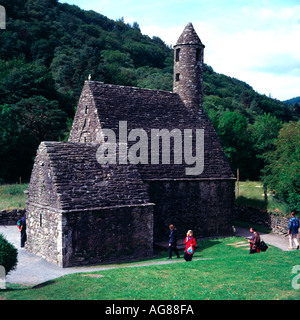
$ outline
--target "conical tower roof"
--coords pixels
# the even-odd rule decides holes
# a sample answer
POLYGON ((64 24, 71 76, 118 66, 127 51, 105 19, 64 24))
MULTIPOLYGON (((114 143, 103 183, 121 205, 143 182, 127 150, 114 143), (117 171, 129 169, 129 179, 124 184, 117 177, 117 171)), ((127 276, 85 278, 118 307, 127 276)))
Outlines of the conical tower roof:
POLYGON ((194 28, 192 24, 193 23, 188 23, 180 36, 176 44, 176 45, 191 44, 195 44, 204 46, 201 41, 194 28))

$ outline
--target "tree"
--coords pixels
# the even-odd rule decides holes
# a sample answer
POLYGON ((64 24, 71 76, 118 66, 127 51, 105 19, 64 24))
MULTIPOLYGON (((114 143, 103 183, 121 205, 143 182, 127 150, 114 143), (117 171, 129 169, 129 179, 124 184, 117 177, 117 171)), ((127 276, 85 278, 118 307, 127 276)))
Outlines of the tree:
POLYGON ((279 132, 282 127, 282 122, 272 115, 268 113, 264 113, 263 115, 258 116, 254 124, 250 126, 250 130, 253 137, 254 145, 255 150, 257 154, 257 158, 263 158, 265 153, 274 150, 275 144, 274 144, 279 132))
POLYGON ((41 141, 58 140, 63 134, 66 124, 66 115, 58 106, 58 102, 49 100, 41 96, 32 96, 34 97, 21 99, 19 102, 13 105, 6 105, 0 106, 0 177, 8 181, 14 182, 21 176, 26 179, 29 178, 32 167, 32 162, 38 146, 41 141))
POLYGON ((284 124, 275 143, 276 149, 268 153, 266 157, 268 164, 263 171, 264 175, 263 178, 264 182, 267 186, 275 191, 279 198, 285 201, 289 204, 291 209, 299 213, 300 213, 300 143, 299 145, 300 137, 300 121, 296 122, 292 122, 284 124))
POLYGON ((218 126, 217 131, 219 138, 229 162, 233 171, 236 171, 237 167, 241 169, 241 177, 244 178, 253 176, 253 172, 255 172, 256 168, 249 165, 253 161, 253 156, 252 149, 253 151, 251 136, 249 135, 247 118, 240 114, 235 112, 227 111, 220 118, 218 126))

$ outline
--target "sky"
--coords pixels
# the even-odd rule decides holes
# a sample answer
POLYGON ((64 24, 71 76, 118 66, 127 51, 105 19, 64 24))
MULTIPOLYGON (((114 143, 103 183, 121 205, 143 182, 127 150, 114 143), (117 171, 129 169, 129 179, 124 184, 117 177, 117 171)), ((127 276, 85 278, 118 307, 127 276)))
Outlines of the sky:
POLYGON ((61 3, 67 3, 76 5, 85 10, 94 10, 111 19, 116 20, 123 17, 126 23, 138 22, 142 33, 151 36, 159 36, 167 45, 175 45, 186 24, 192 22, 196 31, 205 47, 204 56, 205 63, 209 65, 217 72, 244 81, 253 87, 257 92, 281 100, 285 100, 300 96, 300 0, 153 0, 149 1, 135 0, 60 0, 61 3))

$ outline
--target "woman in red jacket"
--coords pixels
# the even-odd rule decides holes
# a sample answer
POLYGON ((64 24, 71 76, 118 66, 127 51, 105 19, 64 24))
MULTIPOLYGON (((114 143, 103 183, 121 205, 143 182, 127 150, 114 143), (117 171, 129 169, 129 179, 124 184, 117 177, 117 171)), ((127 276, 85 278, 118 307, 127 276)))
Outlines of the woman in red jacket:
POLYGON ((195 250, 196 242, 195 238, 193 236, 193 231, 191 230, 189 230, 185 239, 186 249, 185 247, 184 258, 187 261, 191 261, 195 250))

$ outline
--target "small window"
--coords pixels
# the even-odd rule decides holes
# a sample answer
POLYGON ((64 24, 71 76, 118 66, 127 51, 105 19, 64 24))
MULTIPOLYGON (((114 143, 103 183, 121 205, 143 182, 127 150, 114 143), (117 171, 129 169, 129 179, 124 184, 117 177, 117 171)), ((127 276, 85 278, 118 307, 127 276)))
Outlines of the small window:
POLYGON ((40 212, 40 227, 42 227, 42 214, 40 212))
POLYGON ((176 75, 176 82, 180 81, 180 74, 178 72, 176 75))
POLYGON ((87 119, 85 117, 83 126, 82 130, 84 130, 86 126, 87 122, 87 119))
POLYGON ((196 49, 196 61, 200 61, 201 53, 201 49, 196 49))
POLYGON ((85 106, 85 114, 89 113, 88 112, 88 106, 85 106))
POLYGON ((176 62, 178 62, 180 57, 180 49, 176 49, 176 57, 175 58, 176 62))

